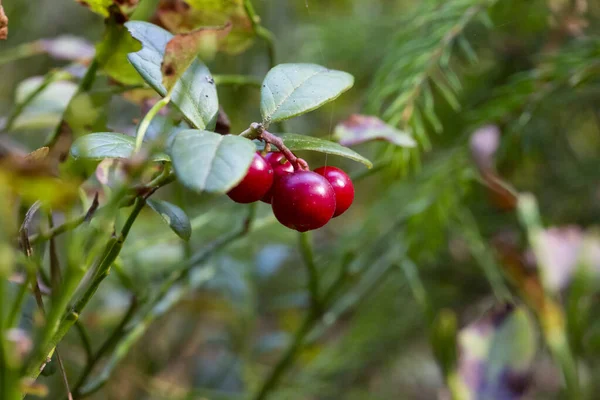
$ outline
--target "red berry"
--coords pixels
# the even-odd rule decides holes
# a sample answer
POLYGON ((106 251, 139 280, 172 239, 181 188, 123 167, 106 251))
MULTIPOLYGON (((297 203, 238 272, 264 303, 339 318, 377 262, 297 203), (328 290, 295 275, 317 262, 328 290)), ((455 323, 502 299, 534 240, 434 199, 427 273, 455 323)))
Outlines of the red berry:
POLYGON ((328 166, 317 168, 314 172, 325 177, 335 191, 336 203, 336 209, 333 217, 336 217, 344 213, 352 204, 354 197, 354 188, 350 177, 342 170, 335 167, 328 166))
MULTIPOLYGON (((290 162, 286 160, 283 154, 279 152, 271 152, 264 155, 265 160, 270 164, 273 169, 274 175, 274 182, 278 181, 280 177, 294 172, 294 169, 290 162)), ((270 204, 271 203, 273 187, 270 188, 261 200, 266 203, 270 204)))
POLYGON ((268 162, 258 153, 256 153, 251 163, 248 171, 246 175, 239 184, 228 192, 227 195, 234 201, 240 203, 251 203, 261 199, 272 186, 274 177, 273 170, 268 162))
POLYGON ((282 176, 274 185, 273 189, 272 208, 275 216, 279 222, 289 228, 302 232, 319 228, 323 226, 332 218, 336 207, 334 190, 325 178, 311 171, 298 171, 282 176))

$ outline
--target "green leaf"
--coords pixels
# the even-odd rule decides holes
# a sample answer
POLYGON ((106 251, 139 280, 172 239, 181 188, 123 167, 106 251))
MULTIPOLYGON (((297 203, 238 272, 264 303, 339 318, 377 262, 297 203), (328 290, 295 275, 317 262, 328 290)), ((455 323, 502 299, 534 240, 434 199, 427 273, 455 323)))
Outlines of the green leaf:
POLYGON ((176 175, 183 185, 190 189, 198 192, 225 193, 241 181, 247 172, 256 150, 254 143, 243 137, 227 135, 220 135, 212 132, 195 130, 184 130, 179 132, 172 142, 170 153, 176 175))
POLYGON ((182 209, 170 203, 165 201, 148 199, 147 202, 148 206, 161 216, 161 217, 178 236, 185 241, 189 241, 192 231, 191 224, 188 217, 182 209))
POLYGON ((366 158, 354 151, 337 143, 323 139, 297 134, 286 133, 277 135, 281 138, 286 146, 292 151, 300 151, 304 150, 309 151, 313 151, 340 156, 362 163, 369 168, 373 166, 372 162, 366 158))
MULTIPOLYGON (((196 58, 172 89, 171 101, 197 129, 211 129, 215 126, 218 110, 218 100, 216 86, 208 68, 196 58)), ((153 24, 140 21, 130 21, 125 25, 135 39, 139 40, 142 44, 142 48, 139 52, 129 54, 128 59, 144 80, 162 96, 167 95, 167 90, 163 84, 163 78, 161 68, 166 46, 173 37, 171 33, 153 24)))
POLYGON ((102 70, 109 76, 119 82, 129 85, 134 85, 143 83, 141 77, 129 62, 127 57, 129 53, 137 51, 141 48, 140 43, 134 39, 123 25, 111 18, 106 21, 105 31, 102 40, 96 45, 96 57, 102 70))
POLYGON ((134 10, 139 1, 140 0, 75 0, 79 3, 85 6, 94 12, 104 17, 108 17, 112 14, 116 14, 124 18, 134 10))
POLYGON ((354 80, 353 76, 345 72, 333 70, 314 64, 280 64, 269 71, 263 83, 261 91, 261 113, 265 124, 288 119, 316 109, 326 103, 335 99, 353 86, 354 80))
MULTIPOLYGON (((83 158, 95 160, 101 160, 107 158, 129 158, 133 153, 135 146, 135 138, 120 133, 106 132, 93 133, 79 137, 73 144, 71 148, 71 155, 75 158, 83 158)), ((164 152, 151 156, 152 161, 170 161, 170 159, 164 152)))
POLYGON ((85 135, 77 139, 73 144, 71 148, 71 155, 75 158, 83 158, 100 160, 106 158, 128 158, 133 152, 135 145, 135 138, 119 133, 103 132, 85 135))

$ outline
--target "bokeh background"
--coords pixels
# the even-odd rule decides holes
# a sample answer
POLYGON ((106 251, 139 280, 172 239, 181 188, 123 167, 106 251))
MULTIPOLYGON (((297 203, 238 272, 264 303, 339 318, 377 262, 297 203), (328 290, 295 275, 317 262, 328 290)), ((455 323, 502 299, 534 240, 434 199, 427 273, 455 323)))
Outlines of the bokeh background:
MULTIPOLYGON (((286 123, 285 131, 336 140, 335 127, 354 113, 376 116, 416 139, 417 148, 397 147, 385 140, 360 144, 353 149, 374 161, 374 168, 320 153, 301 153, 312 166, 337 165, 355 177, 356 199, 352 209, 312 235, 321 291, 337 285, 325 314, 304 326, 310 308, 306 272, 296 234, 274 222, 268 205, 260 203, 255 230, 217 253, 198 271, 201 284, 140 330, 141 335, 111 372, 109 381, 91 399, 245 399, 257 390, 302 328, 308 331, 300 348, 268 399, 447 399, 462 393, 466 399, 595 399, 599 389, 600 332, 597 281, 600 270, 597 254, 584 249, 600 249, 595 231, 600 215, 600 3, 589 0, 452 0, 439 2, 415 0, 255 0, 254 5, 263 25, 274 33, 277 62, 311 62, 352 73, 356 80, 354 88, 324 108, 286 123), (515 193, 531 193, 538 201, 542 233, 526 217, 532 200, 515 193), (552 316, 565 323, 549 326, 548 304, 558 305, 552 316), (564 335, 566 343, 552 343, 556 331, 564 335), (568 374, 577 369, 578 391, 568 374), (540 238, 532 250, 531 237, 540 238)), ((117 268, 104 283, 81 318, 94 349, 98 349, 134 303, 142 307, 183 259, 243 223, 247 210, 223 197, 198 196, 176 183, 156 195, 181 206, 192 219, 193 233, 190 243, 184 243, 150 210, 144 210, 126 243, 117 268)), ((10 21, 8 41, 0 43, 0 117, 9 116, 26 81, 58 68, 80 68, 37 49, 32 43, 69 34, 84 41, 60 45, 87 59, 104 32, 104 19, 73 0, 4 0, 3 5, 10 21)), ((42 146, 72 88, 68 84, 45 97, 45 102, 2 135, 2 144, 28 152, 42 146)), ((120 87, 104 75, 91 92, 108 93, 85 118, 106 129, 131 134, 146 108, 110 88, 120 87)), ((256 37, 243 52, 235 55, 220 53, 206 63, 214 74, 244 74, 261 80, 270 67, 266 44, 256 37)), ((259 119, 259 91, 253 86, 221 85, 219 99, 237 134, 259 119)), ((68 374, 75 383, 86 365, 86 352, 75 329, 60 346, 68 374)), ((65 394, 59 373, 39 379, 50 388, 49 398, 62 399, 65 394)), ((135 18, 151 19, 158 0, 142 0, 135 18)), ((92 374, 101 374, 111 351, 92 374)))

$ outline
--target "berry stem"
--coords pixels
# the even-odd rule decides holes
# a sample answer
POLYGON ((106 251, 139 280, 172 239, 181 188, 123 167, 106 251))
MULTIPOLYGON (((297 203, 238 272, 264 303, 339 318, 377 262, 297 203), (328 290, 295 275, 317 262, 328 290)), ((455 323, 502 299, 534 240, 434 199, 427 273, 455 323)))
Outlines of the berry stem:
POLYGON ((285 157, 292 165, 296 171, 303 170, 307 171, 309 168, 308 164, 303 160, 295 156, 291 150, 287 148, 281 138, 267 131, 262 124, 256 123, 252 123, 249 128, 239 135, 251 139, 258 139, 268 144, 275 146, 285 157))
POLYGON ((134 153, 138 153, 141 149, 146 132, 148 129, 152 120, 162 108, 166 106, 170 101, 170 93, 166 96, 154 104, 153 106, 144 117, 140 123, 137 130, 136 135, 136 139, 134 153))

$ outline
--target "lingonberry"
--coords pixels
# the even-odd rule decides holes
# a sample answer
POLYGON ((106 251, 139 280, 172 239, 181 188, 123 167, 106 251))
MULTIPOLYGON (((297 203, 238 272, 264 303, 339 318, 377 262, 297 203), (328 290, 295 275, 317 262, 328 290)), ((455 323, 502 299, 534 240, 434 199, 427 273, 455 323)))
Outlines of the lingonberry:
POLYGON ((256 152, 246 175, 239 184, 228 192, 227 195, 234 201, 238 203, 251 203, 261 199, 272 186, 274 174, 271 165, 258 153, 256 152))
POLYGON ((275 182, 273 188, 272 207, 274 215, 280 223, 289 228, 303 232, 323 227, 332 217, 336 209, 335 193, 332 187, 324 177, 312 171, 297 171, 291 174, 284 175, 275 182))
POLYGON ((336 217, 344 213, 352 204, 354 197, 354 188, 350 177, 342 170, 335 167, 328 166, 317 168, 314 172, 325 177, 335 191, 336 205, 336 209, 333 217, 336 217))
MULTIPOLYGON (((270 164, 273 170, 274 174, 274 182, 278 181, 280 177, 294 172, 294 169, 290 162, 286 160, 283 154, 279 152, 271 152, 264 155, 265 160, 270 164)), ((270 204, 271 203, 273 187, 270 188, 261 200, 266 203, 270 204)))

